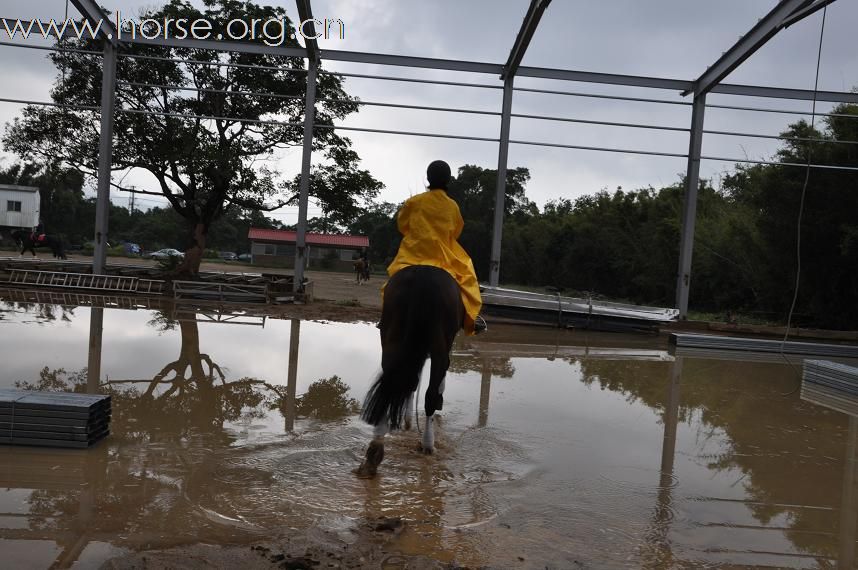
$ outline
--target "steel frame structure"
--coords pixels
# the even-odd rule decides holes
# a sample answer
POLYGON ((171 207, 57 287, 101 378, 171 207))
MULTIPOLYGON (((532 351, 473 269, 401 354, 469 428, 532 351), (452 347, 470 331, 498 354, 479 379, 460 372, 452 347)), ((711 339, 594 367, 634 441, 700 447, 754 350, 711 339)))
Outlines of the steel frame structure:
MULTIPOLYGON (((753 97, 858 104, 858 93, 724 84, 722 80, 781 30, 816 12, 835 0, 782 0, 746 34, 695 80, 690 80, 520 66, 543 13, 552 0, 532 0, 505 64, 322 49, 311 39, 301 48, 238 42, 166 38, 123 38, 106 14, 94 0, 71 0, 82 16, 92 23, 102 22, 97 29, 103 44, 103 76, 101 102, 101 132, 98 171, 98 190, 93 273, 103 273, 105 263, 114 113, 131 111, 115 108, 117 57, 151 57, 120 53, 125 45, 140 45, 276 55, 307 60, 307 73, 302 162, 296 247, 295 288, 302 288, 305 258, 309 179, 314 128, 333 128, 358 131, 498 142, 497 182, 489 281, 494 287, 498 284, 509 144, 516 144, 687 158, 686 182, 675 305, 683 319, 687 316, 700 164, 702 160, 726 161, 804 167, 809 165, 707 156, 702 154, 703 134, 715 134, 784 139, 778 136, 703 130, 707 93, 713 93, 753 97), (366 102, 371 104, 436 111, 472 113, 501 116, 499 138, 464 136, 314 124, 317 79, 320 65, 322 60, 494 75, 502 81, 502 85, 350 73, 331 73, 338 76, 504 90, 500 112, 366 102), (690 128, 610 122, 512 113, 512 98, 515 91, 613 99, 692 106, 690 128), (649 128, 689 132, 688 154, 598 147, 510 139, 510 125, 512 117, 638 128, 649 128), (522 77, 665 90, 693 96, 692 102, 640 97, 628 97, 556 90, 514 87, 514 77, 522 77)), ((301 22, 312 20, 311 0, 295 0, 301 22)), ((809 113, 742 106, 709 105, 716 108, 799 114, 809 113)), ((61 50, 61 47, 29 46, 0 41, 2 45, 61 50)), ((63 106, 57 103, 42 103, 1 98, 0 101, 63 106)), ((858 168, 810 164, 809 167, 854 170, 858 168)), ((199 62, 206 65, 234 65, 215 62, 199 62)), ((853 145, 858 141, 837 141, 853 145)))

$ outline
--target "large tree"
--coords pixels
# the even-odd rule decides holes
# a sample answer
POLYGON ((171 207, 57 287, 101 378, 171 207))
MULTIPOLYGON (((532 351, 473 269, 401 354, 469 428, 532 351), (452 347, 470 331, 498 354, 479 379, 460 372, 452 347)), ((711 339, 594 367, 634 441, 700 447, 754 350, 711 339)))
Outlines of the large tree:
MULTIPOLYGON (((197 272, 211 224, 229 209, 272 210, 294 199, 292 175, 281 177, 275 162, 286 149, 301 145, 306 81, 302 59, 281 56, 134 45, 124 49, 118 63, 114 144, 112 171, 139 169, 152 174, 158 189, 187 223, 192 236, 183 271, 197 272)), ((85 109, 30 106, 5 131, 6 148, 25 157, 58 160, 93 175, 98 163, 99 112, 85 109)), ((318 128, 314 134, 314 150, 325 156, 318 173, 330 172, 329 183, 313 185, 320 202, 336 202, 342 193, 373 197, 380 186, 366 171, 357 171, 358 155, 350 150, 351 142, 330 128, 318 128)), ((229 0, 205 0, 202 10, 185 0, 173 0, 140 16, 162 21, 166 18, 204 19, 213 24, 212 36, 223 33, 228 22, 279 19, 292 26, 283 8, 229 0)), ((75 52, 57 52, 50 55, 59 72, 52 91, 52 100, 71 106, 99 106, 102 71, 101 57, 75 52)), ((316 124, 328 125, 358 110, 356 100, 345 93, 340 77, 321 73, 317 84, 316 124)), ((99 51, 100 45, 90 40, 68 41, 66 47, 99 51)), ((286 39, 283 46, 299 47, 295 38, 286 39)))
MULTIPOLYGON (((457 175, 449 184, 449 194, 458 203, 465 222, 465 227, 459 241, 471 257, 479 279, 487 279, 490 262, 497 180, 497 171, 467 164, 459 168, 457 175)), ((537 208, 525 195, 525 187, 530 178, 529 170, 523 167, 507 169, 504 208, 504 216, 506 221, 538 212, 537 208)))

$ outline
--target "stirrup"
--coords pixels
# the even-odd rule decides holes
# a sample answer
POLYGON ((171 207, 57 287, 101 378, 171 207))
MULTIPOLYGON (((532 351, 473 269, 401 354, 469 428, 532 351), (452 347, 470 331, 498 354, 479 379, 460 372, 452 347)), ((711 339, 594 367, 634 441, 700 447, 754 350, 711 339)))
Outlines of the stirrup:
POLYGON ((487 324, 484 318, 480 315, 478 315, 475 320, 474 325, 474 334, 481 334, 487 330, 487 324))

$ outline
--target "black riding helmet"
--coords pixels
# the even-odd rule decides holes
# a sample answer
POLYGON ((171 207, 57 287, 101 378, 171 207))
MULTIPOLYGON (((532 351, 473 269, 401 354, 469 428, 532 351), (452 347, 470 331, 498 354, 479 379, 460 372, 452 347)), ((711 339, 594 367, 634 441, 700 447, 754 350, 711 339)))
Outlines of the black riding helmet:
POLYGON ((442 189, 447 190, 451 177, 451 168, 447 163, 441 160, 431 162, 427 169, 427 179, 430 189, 442 189))

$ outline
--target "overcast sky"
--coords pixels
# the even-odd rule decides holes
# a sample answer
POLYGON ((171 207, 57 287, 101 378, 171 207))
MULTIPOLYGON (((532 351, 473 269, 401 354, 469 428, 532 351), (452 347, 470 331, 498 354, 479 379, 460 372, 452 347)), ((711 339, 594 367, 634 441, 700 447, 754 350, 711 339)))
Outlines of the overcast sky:
MULTIPOLYGON (((608 0, 604 1, 554 0, 548 7, 522 65, 693 80, 778 2, 774 0, 608 0)), ((314 16, 342 19, 346 25, 346 39, 321 40, 322 48, 504 63, 529 3, 525 0, 313 0, 314 16)), ((540 205, 559 197, 573 197, 619 186, 630 189, 671 184, 685 169, 685 159, 515 145, 510 146, 509 166, 530 168, 529 197, 540 205)), ((425 165, 438 157, 447 160, 454 169, 468 163, 496 169, 497 143, 347 132, 368 169, 387 186, 380 199, 397 203, 422 189, 425 165)), ((821 11, 780 33, 724 81, 734 83, 813 89, 821 11)), ((688 127, 691 107, 515 92, 512 112, 688 127)), ((686 133, 585 125, 513 118, 511 139, 685 153, 689 142, 686 133)), ((346 90, 364 100, 493 110, 500 110, 501 91, 349 78, 346 90)), ((858 52, 853 34, 858 22, 858 1, 840 0, 828 7, 819 82, 820 89, 847 91, 858 85, 858 52)), ((491 137, 499 137, 499 117, 366 107, 344 123, 353 126, 491 137)), ((48 100, 48 89, 56 73, 42 52, 0 46, 0 67, 4 74, 0 97, 48 100)), ((706 129, 776 134, 798 116, 709 109, 706 115, 706 129)), ((327 62, 323 68, 330 70, 483 83, 501 85, 497 76, 327 62)), ((770 158, 777 146, 768 140, 706 135, 702 153, 713 156, 760 159, 770 158)), ((683 100, 676 92, 519 78, 515 86, 683 100)), ((9 18, 63 18, 66 0, 3 0, 1 16, 9 18)), ((811 102, 709 95, 706 102, 810 111, 811 102)), ((135 0, 101 0, 107 8, 129 14, 158 3, 135 0)), ((733 166, 729 162, 704 161, 700 172, 716 184, 733 166)), ((300 166, 299 149, 283 157, 279 164, 284 178, 291 178, 300 166)), ((19 114, 20 105, 0 102, 0 124, 19 114)), ((158 190, 147 177, 134 174, 125 179, 143 189, 158 190)), ((294 208, 275 213, 283 222, 294 223, 294 208)), ((145 207, 162 201, 147 195, 138 204, 145 207)), ((294 2, 276 2, 295 15, 294 2)), ((127 205, 127 196, 119 193, 115 203, 127 205)), ((830 110, 831 104, 819 104, 818 111, 830 110)), ((5 163, 15 158, 3 153, 5 163)))

